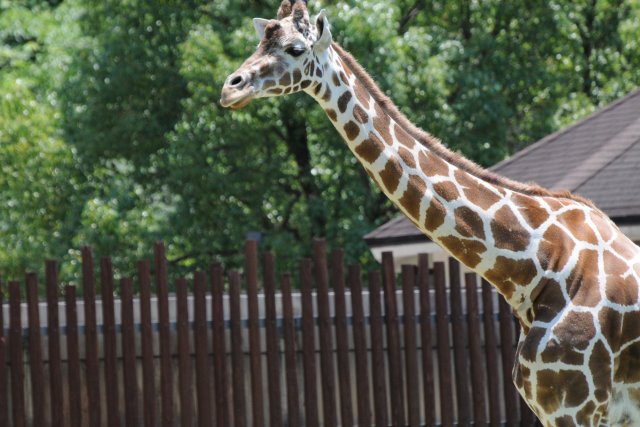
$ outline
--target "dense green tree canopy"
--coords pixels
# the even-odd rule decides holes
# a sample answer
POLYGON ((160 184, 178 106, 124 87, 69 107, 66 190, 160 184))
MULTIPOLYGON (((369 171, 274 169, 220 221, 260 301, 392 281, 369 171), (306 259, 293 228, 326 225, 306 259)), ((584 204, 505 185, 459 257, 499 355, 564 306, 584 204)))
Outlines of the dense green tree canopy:
MULTIPOLYGON (((119 0, 0 0, 0 275, 17 277, 49 256, 65 261, 64 278, 74 278, 80 246, 89 244, 100 254, 115 254, 118 270, 129 273, 135 258, 147 256, 154 240, 167 241, 170 261, 181 267, 203 266, 215 256, 233 262, 247 232, 261 232, 261 248, 275 251, 282 265, 307 253, 312 235, 326 236, 332 245, 346 247, 348 261, 372 262, 361 236, 397 212, 375 188, 314 102, 304 94, 255 102, 243 111, 231 112, 218 106, 222 82, 257 45, 251 17, 274 17, 279 1, 119 0)), ((326 8, 335 39, 354 54, 412 121, 441 138, 450 147, 487 166, 634 89, 640 82, 640 5, 635 0, 488 0, 482 1, 354 0, 309 2, 311 11, 326 8)))

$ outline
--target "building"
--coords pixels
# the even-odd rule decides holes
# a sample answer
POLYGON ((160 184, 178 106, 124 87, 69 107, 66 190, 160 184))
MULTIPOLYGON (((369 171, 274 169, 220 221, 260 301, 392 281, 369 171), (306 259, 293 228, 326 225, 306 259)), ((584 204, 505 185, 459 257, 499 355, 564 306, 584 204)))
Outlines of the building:
MULTIPOLYGON (((508 159, 493 166, 490 170, 515 180, 525 182, 534 182, 544 187, 556 190, 567 189, 591 200, 601 209, 634 241, 640 242, 640 88, 582 120, 543 139, 518 152, 508 159)), ((369 233, 364 238, 376 259, 380 261, 382 252, 393 251, 396 265, 415 263, 419 253, 430 253, 435 261, 447 259, 445 253, 416 228, 404 215, 400 215, 369 233)))

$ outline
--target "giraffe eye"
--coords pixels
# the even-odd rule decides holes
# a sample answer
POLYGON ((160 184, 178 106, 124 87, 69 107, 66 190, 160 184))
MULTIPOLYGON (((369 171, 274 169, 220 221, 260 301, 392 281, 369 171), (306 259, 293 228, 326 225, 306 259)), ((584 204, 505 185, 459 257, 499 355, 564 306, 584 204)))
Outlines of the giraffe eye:
POLYGON ((305 48, 298 46, 291 46, 286 49, 285 52, 290 55, 294 57, 298 57, 302 55, 305 51, 305 48))

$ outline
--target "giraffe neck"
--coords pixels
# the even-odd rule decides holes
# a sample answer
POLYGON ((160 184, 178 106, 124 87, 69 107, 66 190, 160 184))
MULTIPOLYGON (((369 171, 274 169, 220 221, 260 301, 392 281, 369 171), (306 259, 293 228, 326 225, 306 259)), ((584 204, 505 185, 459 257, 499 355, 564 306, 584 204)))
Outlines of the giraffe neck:
POLYGON ((323 81, 309 87, 306 91, 317 100, 349 147, 381 190, 430 238, 464 264, 489 280, 514 308, 517 313, 523 314, 530 304, 530 297, 536 282, 540 279, 539 268, 532 260, 534 229, 530 212, 523 212, 519 207, 528 205, 529 200, 539 196, 524 193, 491 182, 469 171, 471 163, 451 153, 433 138, 420 141, 402 124, 389 113, 390 101, 374 94, 378 89, 371 90, 371 81, 365 82, 348 66, 342 50, 335 45, 327 50, 323 81))

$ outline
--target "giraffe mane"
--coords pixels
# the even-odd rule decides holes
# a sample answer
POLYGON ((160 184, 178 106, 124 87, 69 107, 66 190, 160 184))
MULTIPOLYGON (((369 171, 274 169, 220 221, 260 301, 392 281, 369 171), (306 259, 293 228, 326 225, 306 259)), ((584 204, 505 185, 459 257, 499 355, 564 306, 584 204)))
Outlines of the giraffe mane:
POLYGON ((341 59, 365 87, 380 107, 410 135, 446 161, 458 167, 462 170, 474 176, 491 184, 500 186, 516 192, 531 196, 544 196, 574 200, 594 208, 594 204, 590 200, 572 193, 568 190, 553 191, 534 184, 528 184, 512 180, 483 168, 475 163, 445 147, 439 139, 417 127, 402 113, 389 97, 385 95, 365 69, 358 63, 356 59, 339 45, 333 41, 332 46, 341 59))

